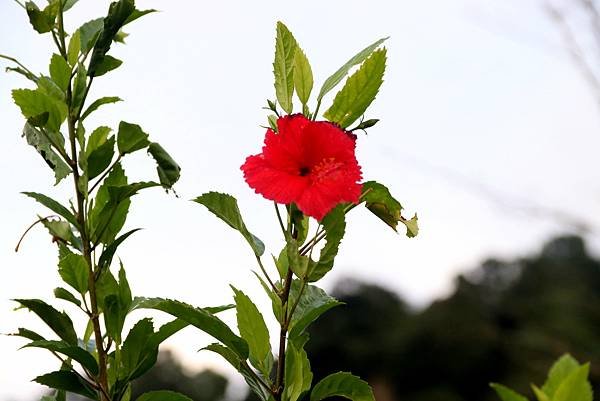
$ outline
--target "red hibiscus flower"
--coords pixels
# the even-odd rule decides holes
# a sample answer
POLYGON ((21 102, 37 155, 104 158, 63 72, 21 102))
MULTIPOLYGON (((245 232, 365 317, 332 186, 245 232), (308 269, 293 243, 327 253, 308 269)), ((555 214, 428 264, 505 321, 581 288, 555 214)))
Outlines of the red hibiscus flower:
POLYGON ((341 202, 358 202, 361 192, 361 170, 355 156, 355 137, 332 123, 321 121, 312 121, 299 114, 279 118, 277 122, 278 134, 268 128, 261 154, 249 156, 241 167, 248 185, 266 198, 284 204, 295 203, 304 214, 320 220, 333 208, 341 202))

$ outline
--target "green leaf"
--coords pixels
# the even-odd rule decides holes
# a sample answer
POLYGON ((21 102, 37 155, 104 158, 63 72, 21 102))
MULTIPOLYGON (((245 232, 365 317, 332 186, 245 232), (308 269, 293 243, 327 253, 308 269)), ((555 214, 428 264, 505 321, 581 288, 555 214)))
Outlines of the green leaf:
POLYGON ((71 74, 71 68, 65 59, 57 54, 53 54, 51 60, 49 68, 50 76, 53 82, 57 84, 62 91, 66 91, 67 88, 70 82, 71 74))
POLYGON ((55 389, 63 390, 84 396, 95 400, 97 396, 96 392, 76 374, 74 372, 61 370, 62 371, 57 371, 37 377, 33 380, 40 384, 42 384, 55 389))
POLYGON ((48 230, 53 239, 58 239, 70 245, 76 249, 81 251, 82 247, 81 239, 74 234, 72 227, 69 223, 61 219, 53 219, 49 218, 41 221, 42 223, 48 230))
POLYGON ((133 124, 124 121, 120 121, 117 139, 117 142, 119 153, 123 155, 128 153, 132 153, 138 150, 146 148, 150 143, 148 139, 148 134, 143 131, 139 125, 133 124))
POLYGON ((57 311, 57 310, 43 301, 38 299, 15 299, 15 301, 19 303, 24 307, 35 313, 39 317, 62 339, 72 345, 77 345, 77 336, 73 327, 73 323, 66 313, 57 311))
POLYGON ((577 368, 574 372, 570 373, 568 377, 564 380, 562 382, 557 389, 551 401, 592 401, 593 395, 591 386, 588 380, 589 368, 589 362, 577 368))
POLYGON ((89 52, 94 46, 99 36, 103 29, 104 25, 104 18, 99 18, 87 22, 82 25, 78 30, 80 37, 81 52, 85 54, 89 52))
POLYGON ((73 214, 65 207, 58 202, 51 198, 45 195, 39 193, 31 192, 23 192, 22 194, 34 199, 40 203, 64 218, 70 223, 76 227, 79 227, 77 220, 73 214))
POLYGON ((151 13, 157 12, 157 10, 153 9, 141 10, 135 9, 127 19, 124 25, 126 25, 136 20, 141 17, 151 13))
POLYGON ((548 395, 551 400, 553 398, 556 391, 560 385, 568 376, 579 368, 579 364, 570 354, 565 354, 554 363, 549 372, 546 380, 541 390, 548 395))
POLYGON ((81 301, 76 298, 71 292, 66 289, 61 287, 56 287, 53 292, 56 298, 65 300, 74 304, 78 306, 81 306, 81 301))
MULTIPOLYGON (((531 386, 538 401, 551 401, 551 400, 546 393, 545 393, 539 388, 536 385, 532 384, 531 386)), ((527 401, 526 398, 525 401, 527 401)))
POLYGON ((319 260, 316 263, 311 261, 311 265, 309 269, 309 281, 314 282, 319 280, 323 277, 333 268, 334 260, 337 255, 341 241, 345 232, 345 213, 342 205, 339 205, 326 215, 320 223, 325 231, 325 238, 326 242, 320 252, 319 260))
MULTIPOLYGON (((294 339, 302 335, 308 326, 324 313, 336 306, 344 304, 330 296, 324 290, 312 285, 306 285, 303 293, 292 317, 289 328, 289 338, 294 339)), ((300 280, 294 280, 292 284, 290 296, 291 304, 297 301, 300 292, 301 284, 300 280)))
POLYGON ((91 77, 96 76, 96 73, 100 66, 104 61, 106 54, 109 50, 113 40, 119 31, 126 22, 135 9, 134 2, 133 0, 120 0, 112 3, 109 8, 108 14, 104 19, 103 23, 104 27, 97 40, 94 47, 88 70, 88 75, 91 77))
POLYGON ((32 1, 27 1, 25 4, 26 10, 31 24, 36 31, 41 34, 49 32, 54 28, 57 10, 57 7, 51 2, 43 11, 39 9, 37 5, 32 1))
POLYGON ((372 52, 384 42, 384 41, 388 39, 387 37, 378 40, 358 53, 349 60, 339 69, 336 72, 326 79, 318 95, 317 100, 320 102, 324 96, 336 86, 347 74, 352 67, 361 63, 370 56, 372 52))
POLYGON ((117 68, 122 65, 123 61, 106 54, 99 63, 96 68, 94 77, 98 77, 104 75, 109 72, 117 68))
POLYGON ((256 306, 247 295, 232 286, 235 296, 234 298, 236 303, 238 328, 241 336, 248 344, 250 352, 250 361, 252 365, 268 377, 273 367, 273 356, 271 352, 269 333, 263 317, 256 306))
POLYGON ((39 116, 44 113, 48 113, 48 121, 43 125, 53 132, 59 132, 60 127, 65 120, 67 115, 67 108, 65 104, 50 96, 40 90, 20 89, 16 89, 12 91, 13 100, 20 108, 22 113, 27 119, 39 116))
POLYGON ((181 168, 164 149, 162 146, 155 142, 152 142, 148 147, 148 152, 155 160, 157 164, 157 171, 161 185, 165 188, 170 189, 179 180, 181 168))
POLYGON ((254 275, 256 276, 264 290, 272 301, 272 307, 273 313, 276 318, 278 322, 283 323, 283 315, 282 302, 280 297, 276 294, 259 274, 253 271, 254 275))
POLYGON ((489 384, 495 391, 502 401, 528 401, 527 398, 515 392, 509 388, 500 384, 494 383, 489 384))
POLYGON ((72 8, 79 0, 64 0, 63 7, 63 12, 65 12, 72 8))
POLYGON ((39 154, 40 154, 48 166, 53 170, 55 178, 55 184, 57 184, 71 173, 71 169, 57 152, 52 147, 48 139, 40 130, 36 128, 30 123, 26 123, 23 131, 23 135, 26 139, 28 144, 34 147, 39 154))
POLYGON ((383 81, 383 77, 386 64, 386 48, 372 52, 370 57, 365 60, 361 66, 353 75, 349 77, 344 86, 337 94, 331 107, 324 113, 324 117, 333 122, 339 124, 342 128, 346 128, 363 115, 366 110, 375 98, 383 81))
POLYGON ((226 223, 231 227, 240 232, 253 249, 255 255, 260 256, 264 253, 265 248, 263 242, 248 231, 242 218, 236 199, 231 195, 215 192, 208 192, 194 199, 194 201, 205 206, 210 211, 226 223))
POLYGON ((235 335, 227 325, 207 310, 200 308, 196 308, 190 305, 177 301, 158 298, 150 298, 139 302, 137 306, 139 308, 154 309, 163 311, 181 319, 196 327, 210 335, 235 351, 238 356, 244 360, 248 358, 249 354, 249 347, 245 340, 235 335))
POLYGON ((153 391, 143 394, 139 397, 138 397, 136 401, 193 401, 188 397, 179 393, 171 391, 162 390, 160 391, 153 391))
POLYGON ((11 336, 16 336, 26 338, 32 340, 32 341, 45 340, 42 336, 37 333, 27 329, 23 328, 19 328, 17 333, 9 334, 11 336))
POLYGON ((122 367, 118 377, 129 380, 136 376, 136 372, 146 359, 155 361, 156 355, 154 354, 155 348, 148 345, 149 341, 154 333, 152 319, 146 318, 137 322, 129 332, 123 344, 121 355, 121 359, 122 367))
POLYGON ((111 243, 118 234, 124 225, 130 204, 130 199, 125 199, 118 203, 113 202, 110 196, 110 187, 123 186, 127 186, 127 178, 119 162, 113 168, 98 190, 90 216, 91 237, 94 242, 100 241, 105 244, 111 243))
POLYGON ((114 255, 117 249, 124 240, 137 231, 141 230, 139 229, 134 229, 127 232, 116 239, 107 246, 103 251, 99 259, 98 264, 98 269, 102 270, 109 267, 112 261, 114 255))
POLYGON ((87 263, 83 255, 73 253, 65 246, 60 246, 59 261, 58 265, 59 269, 59 273, 64 282, 72 287, 81 294, 85 294, 88 290, 89 268, 87 263))
POLYGON ((37 340, 26 345, 22 348, 33 347, 46 349, 50 351, 62 354, 76 361, 93 374, 98 374, 98 365, 93 355, 81 348, 67 343, 63 341, 57 341, 37 340))
POLYGON ((292 238, 288 238, 286 245, 286 250, 287 262, 288 266, 298 278, 305 279, 308 272, 309 264, 309 259, 307 256, 303 256, 299 254, 299 247, 298 241, 292 238))
POLYGON ((319 401, 332 396, 339 396, 347 398, 353 401, 375 401, 373 393, 368 383, 362 380, 358 377, 346 372, 337 372, 326 377, 316 384, 311 392, 310 401, 319 401))
POLYGON ((294 88, 294 58, 296 51, 297 44, 295 39, 292 34, 282 22, 277 22, 277 29, 275 57, 273 65, 274 71, 276 96, 279 103, 285 112, 289 114, 292 112, 292 99, 294 88))
POLYGON ((272 400, 270 394, 255 376, 253 372, 249 366, 239 358, 239 356, 232 350, 220 344, 215 343, 207 346, 202 350, 208 350, 216 353, 220 355, 228 362, 242 375, 252 391, 258 396, 261 401, 268 401, 272 400))
POLYGON ((96 177, 109 167, 114 155, 115 136, 111 136, 99 146, 91 151, 87 156, 87 171, 88 179, 90 180, 96 177))
POLYGON ((78 30, 73 33, 69 41, 67 55, 68 63, 74 67, 77 63, 78 59, 81 49, 81 34, 79 30, 78 30))
POLYGON ((296 401, 302 397, 311 387, 313 376, 307 355, 303 348, 308 339, 308 334, 299 339, 289 341, 286 351, 284 389, 284 399, 287 401, 296 401))
POLYGON ((403 223, 407 229, 406 235, 410 238, 418 235, 418 219, 416 214, 409 220, 405 219, 401 214, 402 208, 401 204, 393 197, 385 186, 374 181, 370 181, 363 184, 363 193, 360 199, 365 202, 365 206, 374 214, 389 226, 396 231, 399 222, 403 223))
POLYGON ((295 52, 293 73, 294 85, 298 97, 303 105, 307 104, 313 87, 313 73, 309 62, 305 54, 300 47, 297 47, 295 52))
POLYGON ((82 63, 78 63, 77 72, 74 83, 73 88, 73 96, 72 105, 74 109, 78 109, 83 106, 84 96, 86 92, 87 88, 87 71, 85 67, 82 63))
POLYGON ((122 101, 122 99, 118 97, 103 97, 96 100, 83 112, 81 116, 81 120, 85 119, 87 117, 93 112, 103 105, 114 103, 122 101))
POLYGON ((130 312, 132 304, 132 296, 123 266, 122 265, 119 274, 119 281, 116 288, 112 282, 111 292, 104 296, 103 304, 104 314, 104 319, 107 333, 114 339, 115 343, 120 344, 121 342, 121 335, 127 314, 130 312))

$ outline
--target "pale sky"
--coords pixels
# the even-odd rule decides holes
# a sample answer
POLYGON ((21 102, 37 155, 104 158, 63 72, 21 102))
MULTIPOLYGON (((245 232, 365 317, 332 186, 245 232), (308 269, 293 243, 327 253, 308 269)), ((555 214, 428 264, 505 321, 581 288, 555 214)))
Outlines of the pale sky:
MULTIPOLYGON (((127 46, 115 45, 113 54, 125 62, 117 71, 95 81, 90 97, 117 95, 126 101, 107 108, 88 119, 88 128, 108 124, 115 128, 120 120, 138 123, 182 165, 182 178, 176 187, 179 199, 152 189, 135 198, 127 227, 144 227, 123 245, 120 252, 135 294, 176 298, 201 306, 231 302, 229 282, 258 299, 259 305, 268 311, 268 304, 249 269, 255 267, 251 253, 239 235, 189 199, 213 189, 236 195, 248 227, 267 244, 269 252, 278 253, 281 243, 271 203, 254 194, 244 182, 239 168, 246 156, 260 152, 266 118, 265 99, 274 97, 272 66, 276 20, 282 20, 290 28, 312 64, 317 90, 325 78, 356 52, 380 37, 388 36, 388 66, 382 90, 366 116, 382 121, 358 140, 358 156, 366 180, 375 179, 387 185, 409 213, 418 212, 421 232, 414 240, 394 233, 361 207, 352 212, 336 267, 322 283, 328 289, 341 277, 352 276, 396 290, 417 307, 450 292, 455 274, 470 270, 487 256, 512 257, 537 252, 545 239, 569 229, 558 222, 522 211, 537 205, 570 213, 600 226, 597 154, 600 145, 598 104, 563 47, 556 29, 536 0, 366 1, 223 1, 213 2, 138 0, 138 8, 156 8, 162 10, 128 26, 127 46)), ((0 166, 3 176, 0 264, 4 273, 0 285, 0 332, 9 333, 24 325, 44 331, 43 326, 27 312, 14 310, 13 298, 49 298, 58 283, 55 248, 44 229, 33 230, 17 255, 13 248, 22 232, 44 208, 18 194, 22 191, 44 192, 64 201, 71 190, 71 182, 49 190, 53 174, 20 135, 24 120, 10 98, 10 89, 29 85, 16 74, 0 74, 0 166)), ((0 336, 0 400, 28 400, 42 388, 29 380, 58 367, 42 350, 18 350, 23 340, 0 336)), ((0 53, 15 56, 35 71, 47 72, 51 37, 38 35, 29 27, 25 13, 11 0, 0 1, 0 53)), ((192 367, 209 366, 229 372, 215 357, 195 351, 210 341, 196 330, 188 328, 167 343, 192 367)), ((105 14, 109 1, 82 0, 68 15, 68 28, 105 14)), ((153 163, 142 153, 126 163, 130 177, 140 180, 154 178, 153 163)), ((600 249, 598 233, 589 237, 595 250, 600 249)))

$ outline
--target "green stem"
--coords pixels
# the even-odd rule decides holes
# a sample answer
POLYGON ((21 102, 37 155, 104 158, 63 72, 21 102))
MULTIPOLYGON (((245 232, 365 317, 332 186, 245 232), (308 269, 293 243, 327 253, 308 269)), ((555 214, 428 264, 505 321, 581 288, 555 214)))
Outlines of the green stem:
MULTIPOLYGON (((66 92, 66 101, 68 108, 68 115, 67 119, 72 163, 72 167, 77 204, 77 217, 83 248, 82 253, 87 265, 89 274, 88 285, 91 313, 90 319, 92 323, 98 358, 99 372, 96 378, 96 382, 100 397, 100 401, 111 401, 108 391, 107 353, 103 346, 103 337, 99 317, 100 316, 96 291, 95 270, 94 262, 92 256, 93 248, 87 230, 86 219, 85 194, 83 194, 78 184, 81 178, 77 161, 77 149, 76 126, 79 120, 82 108, 93 79, 90 79, 80 106, 76 113, 73 106, 72 82, 70 81, 66 92)), ((59 33, 60 39, 58 46, 64 59, 67 60, 64 26, 63 21, 63 10, 61 5, 58 17, 59 33)))
POLYGON ((1 54, 0 53, 0 58, 2 58, 10 61, 16 64, 20 67, 22 68, 28 73, 35 77, 38 77, 20 62, 16 59, 12 57, 1 54))

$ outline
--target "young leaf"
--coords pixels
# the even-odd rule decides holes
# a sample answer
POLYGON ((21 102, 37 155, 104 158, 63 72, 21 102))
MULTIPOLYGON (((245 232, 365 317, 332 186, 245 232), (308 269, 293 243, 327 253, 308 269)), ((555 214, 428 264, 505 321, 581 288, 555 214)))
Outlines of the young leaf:
POLYGON ((269 333, 263 317, 256 306, 249 297, 232 286, 235 296, 234 298, 236 303, 238 328, 241 336, 248 344, 250 352, 250 362, 264 375, 268 377, 273 366, 273 356, 271 352, 269 333))
POLYGON ((71 69, 68 63, 63 57, 53 53, 51 60, 49 68, 50 76, 52 80, 62 91, 66 91, 67 88, 70 82, 71 73, 71 69))
POLYGON ((131 235, 141 229, 137 228, 139 229, 134 229, 127 232, 116 239, 105 248, 100 256, 98 263, 98 269, 101 270, 109 267, 112 261, 114 255, 118 247, 121 243, 131 235))
POLYGON ((136 151, 147 147, 150 143, 148 140, 148 135, 143 131, 139 125, 133 124, 124 121, 120 121, 117 139, 117 142, 119 153, 123 155, 128 153, 132 153, 136 151))
POLYGON ((59 269, 59 273, 64 282, 68 284, 81 294, 85 294, 88 290, 89 268, 85 259, 82 255, 73 253, 66 246, 60 246, 59 261, 58 265, 59 269))
POLYGON ((305 54, 300 47, 297 47, 295 52, 293 73, 294 85, 297 95, 303 105, 306 105, 309 99, 313 86, 313 73, 309 62, 305 54))
POLYGON ((588 380, 589 368, 589 362, 577 368, 574 372, 570 373, 568 377, 564 380, 562 382, 557 389, 551 401, 592 401, 593 395, 591 386, 588 380))
POLYGON ((109 188, 115 186, 127 186, 127 178, 119 162, 114 166, 112 170, 98 190, 89 218, 92 239, 95 243, 99 241, 105 244, 111 243, 118 234, 124 225, 130 204, 130 199, 126 199, 118 203, 114 203, 111 198, 109 188))
POLYGON ((285 112, 289 114, 292 112, 292 99, 294 87, 294 57, 297 45, 296 41, 292 34, 282 22, 277 22, 277 31, 275 57, 273 65, 274 71, 276 96, 279 103, 285 112))
POLYGON ((118 97, 103 97, 99 99, 98 99, 91 104, 82 114, 81 116, 81 120, 83 120, 87 117, 93 112, 103 105, 108 104, 114 103, 122 101, 122 99, 118 97))
POLYGON ((68 63, 73 67, 77 64, 77 62, 81 49, 81 35, 79 29, 73 33, 69 42, 67 54, 68 63))
POLYGON ((353 401, 375 401, 373 393, 368 383, 349 373, 345 372, 337 372, 326 377, 316 384, 311 392, 310 401, 320 401, 326 398, 334 396, 339 396, 347 398, 353 401))
POLYGON ((25 345, 23 348, 29 347, 46 349, 50 351, 62 354, 78 362, 89 371, 93 374, 98 374, 98 365, 93 355, 78 346, 71 345, 63 341, 57 341, 37 340, 25 345))
POLYGON ((11 336, 16 336, 26 338, 32 340, 32 341, 45 340, 42 336, 37 333, 27 329, 23 328, 19 328, 17 333, 8 334, 11 336))
POLYGON ((548 395, 551 400, 553 398, 556 391, 560 385, 568 376, 579 368, 579 364, 570 354, 565 354, 554 363, 549 372, 546 380, 541 390, 548 395))
POLYGON ((66 289, 61 287, 56 287, 53 292, 55 297, 59 299, 62 299, 72 303, 78 306, 81 306, 81 301, 76 298, 73 294, 66 289))
POLYGON ((119 377, 125 379, 130 380, 143 360, 147 358, 154 359, 154 347, 148 347, 148 343, 154 332, 153 324, 151 319, 146 318, 137 322, 129 332, 123 344, 121 355, 121 361, 122 367, 120 368, 119 377))
POLYGON ((108 14, 104 19, 104 27, 98 39, 95 44, 89 66, 88 71, 88 75, 91 77, 95 77, 98 69, 104 61, 106 54, 109 50, 114 38, 130 16, 135 11, 134 0, 119 0, 111 4, 109 8, 108 14))
POLYGON ((249 347, 245 340, 235 335, 227 325, 211 313, 204 309, 194 307, 178 301, 158 298, 145 299, 137 304, 137 308, 155 309, 168 313, 185 321, 210 335, 232 349, 238 356, 244 360, 248 358, 249 354, 249 347))
POLYGON ((97 395, 95 391, 76 374, 74 372, 61 370, 46 374, 35 378, 34 381, 52 388, 66 391, 82 395, 91 399, 96 399, 97 395))
POLYGON ((77 220, 73 214, 65 207, 58 202, 51 198, 45 195, 39 193, 31 192, 23 192, 23 194, 29 197, 34 199, 40 203, 64 218, 70 223, 76 227, 79 227, 77 220))
POLYGON ((105 55, 99 63, 96 68, 94 77, 99 77, 121 66, 123 62, 120 60, 113 57, 109 55, 105 55))
POLYGON ((26 139, 28 144, 34 147, 36 150, 42 157, 48 166, 53 170, 55 177, 55 184, 57 184, 72 172, 71 168, 66 163, 63 159, 53 148, 47 136, 42 133, 39 129, 36 128, 29 122, 24 125, 23 135, 26 139))
POLYGON ((333 122, 338 124, 343 128, 347 128, 363 114, 375 98, 383 81, 383 75, 385 70, 386 58, 386 48, 373 52, 353 75, 349 77, 344 86, 337 94, 331 107, 324 113, 324 117, 333 122))
MULTIPOLYGON (((324 313, 334 307, 343 304, 343 303, 330 296, 324 291, 316 286, 306 285, 306 286, 290 322, 289 331, 289 339, 295 339, 302 335, 308 326, 324 313)), ((291 302, 296 302, 300 291, 301 283, 298 279, 293 281, 290 296, 291 302)))
POLYGON ((59 133, 60 127, 66 118, 67 114, 67 109, 65 104, 50 96, 40 90, 20 89, 16 89, 12 91, 13 101, 19 106, 24 117, 28 119, 36 117, 48 112, 48 120, 44 125, 48 130, 59 133))
POLYGON ((245 363, 243 363, 239 356, 234 351, 229 348, 217 343, 214 343, 202 349, 204 350, 208 350, 216 353, 220 355, 236 369, 241 374, 252 391, 258 396, 261 401, 271 401, 272 399, 271 395, 257 378, 249 366, 245 363))
POLYGON ((131 310, 132 300, 131 293, 128 282, 122 265, 119 274, 119 282, 115 288, 113 283, 112 293, 105 295, 103 300, 104 318, 107 333, 114 339, 115 343, 120 344, 121 342, 121 336, 126 317, 131 310))
POLYGON ((307 355, 303 348, 308 339, 308 334, 299 339, 289 341, 286 352, 285 367, 285 399, 289 401, 297 401, 310 389, 313 377, 307 355))
MULTIPOLYGON (((539 388, 536 385, 532 384, 531 386, 538 401, 551 401, 551 400, 545 392, 544 392, 539 388)), ((518 400, 516 401, 520 401, 522 400, 518 400)), ((526 398, 525 401, 527 401, 526 398)))
POLYGON ((261 256, 264 252, 265 248, 261 240, 249 232, 244 223, 239 209, 237 204, 237 200, 231 195, 215 192, 208 192, 194 199, 194 201, 205 206, 214 214, 233 228, 241 233, 242 235, 250 245, 257 256, 261 256))
POLYGON ((104 25, 104 18, 99 18, 87 22, 82 25, 77 31, 80 35, 80 44, 82 53, 87 54, 94 46, 99 36, 103 29, 104 25))
POLYGON ((325 238, 326 242, 324 246, 321 250, 318 262, 308 262, 312 265, 309 268, 309 281, 314 282, 319 280, 333 268, 334 260, 337 255, 340 244, 345 232, 345 215, 341 204, 326 215, 321 222, 321 224, 325 231, 325 238))
POLYGON ((370 181, 363 184, 363 194, 360 199, 365 202, 365 206, 374 214, 389 226, 396 231, 399 222, 403 223, 407 229, 406 235, 410 238, 418 234, 418 222, 416 214, 412 219, 408 220, 402 217, 401 212, 403 208, 399 202, 393 197, 385 186, 374 181, 370 181))
POLYGON ((36 299, 16 299, 14 300, 26 308, 33 312, 45 322, 58 336, 69 344, 73 345, 77 345, 77 336, 73 327, 73 323, 67 314, 63 312, 59 312, 51 306, 45 303, 44 301, 36 299))
POLYGON ((160 182, 163 187, 170 190, 174 184, 179 180, 180 176, 181 168, 164 149, 162 146, 155 142, 152 142, 148 147, 148 152, 155 160, 157 164, 157 170, 160 182))
POLYGON ((321 101, 323 97, 337 85, 346 75, 353 66, 360 64, 371 55, 372 52, 384 42, 384 41, 388 39, 387 37, 378 40, 358 53, 349 60, 339 69, 336 72, 326 79, 318 95, 317 100, 321 101))
POLYGON ((111 136, 99 146, 91 151, 87 156, 87 175, 89 180, 91 180, 99 175, 109 167, 114 156, 115 137, 111 136))
POLYGON ((143 394, 136 399, 136 401, 193 401, 188 397, 184 395, 171 391, 161 390, 159 391, 153 391, 143 394))
POLYGON ((36 31, 41 34, 49 32, 54 28, 57 11, 56 2, 54 4, 50 3, 44 10, 40 10, 36 4, 32 1, 27 1, 25 4, 26 10, 31 24, 36 31))
POLYGON ((515 392, 509 388, 500 384, 494 383, 489 384, 495 391, 502 401, 528 401, 527 398, 515 392))

